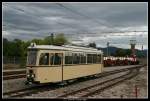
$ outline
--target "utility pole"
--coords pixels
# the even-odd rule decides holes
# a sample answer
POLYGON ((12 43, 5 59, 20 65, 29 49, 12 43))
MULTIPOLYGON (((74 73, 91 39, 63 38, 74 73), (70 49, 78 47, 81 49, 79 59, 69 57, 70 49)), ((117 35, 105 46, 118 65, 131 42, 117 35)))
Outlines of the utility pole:
POLYGON ((110 52, 108 50, 109 46, 109 42, 107 42, 107 58, 109 54, 108 52, 110 52))
POLYGON ((134 39, 132 40, 130 40, 131 49, 132 53, 131 56, 132 56, 134 60, 132 61, 136 61, 135 58, 136 60, 135 50, 136 40, 134 39))
POLYGON ((132 56, 135 56, 135 50, 136 40, 132 39, 134 40, 130 40, 131 49, 132 53, 132 56))
POLYGON ((53 33, 51 33, 51 45, 53 45, 53 37, 54 37, 53 33))
POLYGON ((143 46, 142 44, 142 57, 144 57, 143 46))

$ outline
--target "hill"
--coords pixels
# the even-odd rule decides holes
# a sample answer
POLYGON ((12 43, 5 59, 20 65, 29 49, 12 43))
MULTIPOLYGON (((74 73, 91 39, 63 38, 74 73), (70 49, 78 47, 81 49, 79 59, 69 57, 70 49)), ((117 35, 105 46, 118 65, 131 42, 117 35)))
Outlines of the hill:
MULTIPOLYGON (((113 55, 112 56, 117 53, 115 52, 119 49, 121 49, 125 51, 129 50, 130 49, 126 49, 114 47, 110 47, 108 48, 109 50, 109 55, 113 55)), ((147 57, 147 50, 143 50, 143 51, 136 49, 136 53, 137 57, 143 57, 141 56, 147 57)), ((97 49, 102 50, 104 53, 104 55, 107 55, 107 47, 105 48, 97 47, 97 49)))

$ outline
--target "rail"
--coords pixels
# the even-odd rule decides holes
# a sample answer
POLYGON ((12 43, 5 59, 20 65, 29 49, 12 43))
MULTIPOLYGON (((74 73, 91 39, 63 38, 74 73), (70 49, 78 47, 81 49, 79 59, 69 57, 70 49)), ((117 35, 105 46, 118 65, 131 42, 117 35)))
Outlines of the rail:
MULTIPOLYGON (((11 70, 13 71, 10 70, 8 71, 4 71, 3 74, 3 80, 8 80, 12 79, 25 78, 26 76, 26 70, 11 70)), ((130 68, 126 68, 124 69, 135 68, 133 67, 128 67, 130 68)), ((145 66, 147 65, 142 65, 145 66)), ((121 69, 120 68, 120 70, 121 70, 121 69)), ((107 73, 107 72, 106 71, 106 73, 107 73)))
MULTIPOLYGON (((45 85, 37 86, 33 87, 20 90, 13 91, 4 93, 2 94, 9 97, 19 97, 32 94, 45 91, 49 91, 50 90, 59 88, 61 86, 55 85, 49 86, 51 85, 47 84, 45 85)), ((138 70, 142 67, 146 65, 141 65, 143 66, 138 66, 130 68, 126 68, 124 69, 111 71, 106 73, 105 71, 105 73, 101 73, 97 78, 103 77, 111 75, 125 71, 129 70, 133 71, 131 70, 138 69, 138 70)), ((93 84, 93 86, 85 88, 84 89, 90 88, 94 86, 93 84)), ((67 95, 61 95, 62 96, 58 96, 58 97, 62 97, 67 95)), ((88 96, 90 95, 85 95, 82 97, 88 96)), ((104 84, 104 82, 102 83, 100 84, 104 84)), ((105 83, 109 82, 108 81, 106 82, 105 83)), ((122 82, 120 81, 119 81, 117 82, 122 82)), ((107 85, 106 89, 108 87, 107 85)), ((112 81, 111 79, 110 81, 112 81)), ((115 82, 114 84, 116 84, 115 82)), ((109 86, 111 86, 110 84, 109 86)), ((78 92, 77 90, 76 92, 78 92)), ((68 95, 70 94, 66 94, 68 95)), ((93 93, 94 95, 94 92, 93 93)))

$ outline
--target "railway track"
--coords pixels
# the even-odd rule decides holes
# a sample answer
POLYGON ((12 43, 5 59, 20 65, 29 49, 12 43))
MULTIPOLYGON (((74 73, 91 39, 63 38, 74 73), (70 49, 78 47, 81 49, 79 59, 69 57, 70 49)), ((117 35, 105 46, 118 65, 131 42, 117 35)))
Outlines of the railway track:
POLYGON ((16 71, 8 71, 10 72, 6 71, 8 72, 4 71, 3 74, 3 80, 15 79, 20 78, 25 78, 26 76, 26 70, 22 70, 20 71, 14 70, 16 71))
POLYGON ((137 75, 138 73, 138 69, 135 73, 135 70, 134 73, 132 69, 129 73, 125 73, 127 74, 111 79, 107 80, 106 81, 95 84, 81 89, 68 93, 64 94, 60 96, 57 96, 61 98, 68 97, 75 97, 79 98, 83 97, 87 97, 97 94, 95 93, 100 93, 100 92, 113 86, 124 81, 125 80, 129 79, 137 75))
POLYGON ((17 90, 4 93, 3 92, 3 96, 8 97, 20 97, 27 96, 33 94, 34 94, 45 91, 52 90, 58 88, 58 85, 52 84, 42 84, 44 85, 40 85, 28 88, 17 90))
MULTIPOLYGON (((14 91, 10 92, 3 93, 4 96, 11 97, 20 97, 29 95, 38 93, 39 92, 49 91, 55 89, 59 88, 61 86, 59 85, 53 84, 55 85, 47 85, 37 86, 25 89, 19 90, 14 91)), ((118 73, 130 70, 139 69, 143 66, 138 66, 131 68, 127 68, 118 70, 110 71, 111 72, 106 72, 99 74, 99 76, 94 78, 94 79, 102 77, 104 77, 118 73)), ((78 81, 67 85, 66 86, 73 84, 78 83, 78 81)), ((59 96, 62 97, 66 95, 61 95, 63 96, 59 96)), ((80 82, 82 82, 81 80, 80 82)), ((85 87, 84 89, 86 89, 85 87)), ((78 92, 77 90, 76 92, 78 92)))
MULTIPOLYGON (((26 70, 22 70, 20 71, 16 70, 14 71, 8 71, 10 72, 6 71, 8 72, 4 71, 3 74, 3 80, 8 80, 12 79, 25 78, 26 76, 26 70)), ((130 67, 129 66, 129 68, 130 68, 130 67)), ((128 69, 128 68, 127 67, 127 69, 128 69)))
POLYGON ((139 71, 135 71, 137 72, 131 72, 126 75, 113 79, 115 80, 107 81, 100 86, 102 87, 92 92, 90 92, 84 95, 81 96, 84 97, 92 97, 94 95, 98 94, 104 90, 114 86, 125 81, 126 80, 128 80, 138 75, 139 71))
POLYGON ((25 78, 26 76, 26 74, 15 74, 17 75, 13 75, 3 76, 3 80, 8 80, 12 79, 25 78))

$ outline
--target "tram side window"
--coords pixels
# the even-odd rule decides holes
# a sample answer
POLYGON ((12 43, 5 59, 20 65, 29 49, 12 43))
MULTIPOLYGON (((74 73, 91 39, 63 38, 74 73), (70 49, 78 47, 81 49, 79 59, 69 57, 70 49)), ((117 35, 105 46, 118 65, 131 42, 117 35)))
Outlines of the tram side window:
POLYGON ((93 63, 96 63, 97 61, 96 62, 97 58, 97 54, 93 54, 93 63))
POLYGON ((72 57, 72 53, 66 53, 65 58, 65 64, 72 64, 72 59, 73 61, 72 57))
POLYGON ((80 60, 80 57, 79 53, 73 53, 73 64, 79 64, 80 60))
POLYGON ((51 54, 50 63, 52 65, 61 65, 61 59, 62 57, 60 53, 54 53, 56 54, 51 54))
POLYGON ((97 63, 101 63, 101 55, 99 53, 97 56, 97 63))
POLYGON ((87 54, 87 63, 92 63, 93 56, 91 55, 93 54, 87 54))
POLYGON ((77 64, 80 64, 80 59, 81 61, 80 54, 81 53, 78 53, 77 56, 77 64))
POLYGON ((54 65, 53 62, 54 62, 54 58, 55 54, 53 53, 51 53, 50 56, 50 65, 54 65))
POLYGON ((81 54, 81 64, 87 63, 86 62, 86 56, 83 54, 81 54))
POLYGON ((41 53, 40 58, 39 65, 49 65, 49 53, 41 53))

